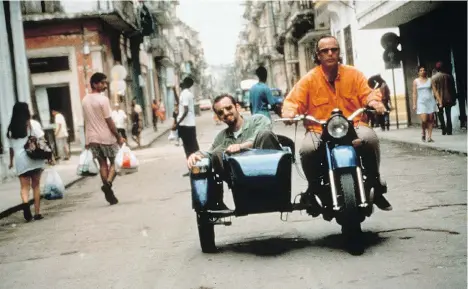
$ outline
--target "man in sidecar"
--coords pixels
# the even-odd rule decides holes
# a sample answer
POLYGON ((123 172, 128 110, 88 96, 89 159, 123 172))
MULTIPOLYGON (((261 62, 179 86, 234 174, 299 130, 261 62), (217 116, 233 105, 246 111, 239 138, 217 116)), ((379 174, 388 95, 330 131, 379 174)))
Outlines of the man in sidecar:
MULTIPOLYGON (((373 91, 368 85, 365 75, 354 67, 341 64, 340 49, 337 39, 332 36, 322 36, 317 43, 314 60, 317 66, 298 81, 284 101, 282 113, 282 118, 292 118, 297 115, 304 114, 311 115, 320 120, 328 119, 334 108, 339 108, 345 117, 349 117, 355 110, 367 106, 375 109, 377 113, 382 114, 386 111, 381 101, 381 96, 378 90, 373 91)), ((316 123, 309 124, 305 123, 307 130, 300 152, 302 167, 308 181, 309 186, 303 197, 313 207, 307 212, 315 217, 321 214, 321 208, 315 197, 321 187, 319 178, 321 157, 319 148, 321 141, 322 127, 316 123)), ((373 129, 369 128, 363 114, 354 119, 355 125, 360 125, 356 129, 357 135, 362 141, 361 153, 363 164, 375 190, 374 202, 380 209, 389 211, 393 208, 383 195, 386 191, 386 185, 380 178, 379 168, 380 162, 380 154, 379 141, 373 129)), ((290 120, 285 124, 293 124, 290 120)))
MULTIPOLYGON (((227 124, 228 127, 220 132, 215 139, 209 150, 206 152, 199 151, 192 154, 188 157, 187 164, 190 170, 199 161, 203 158, 208 157, 210 158, 215 172, 218 176, 219 183, 216 189, 216 194, 209 206, 213 210, 229 210, 223 201, 223 188, 222 181, 229 179, 223 164, 223 153, 234 154, 246 149, 254 148, 261 149, 282 149, 278 137, 271 130, 271 122, 266 116, 259 114, 254 115, 250 117, 242 117, 239 111, 240 107, 232 96, 227 94, 222 94, 214 99, 213 106, 213 110, 221 121, 227 124)), ((292 149, 294 145, 292 141, 282 136, 282 143, 287 142, 292 149)))

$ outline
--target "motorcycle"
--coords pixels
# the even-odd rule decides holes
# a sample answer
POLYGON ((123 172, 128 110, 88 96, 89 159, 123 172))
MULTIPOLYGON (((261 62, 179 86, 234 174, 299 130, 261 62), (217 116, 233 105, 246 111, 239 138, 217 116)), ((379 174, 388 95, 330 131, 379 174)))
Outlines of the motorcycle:
MULTIPOLYGON (((204 158, 193 167, 190 174, 192 193, 192 205, 196 214, 200 244, 203 252, 207 253, 216 251, 214 225, 232 225, 231 221, 226 219, 232 216, 240 217, 252 214, 278 212, 282 214, 298 210, 306 210, 311 209, 310 203, 305 201, 308 196, 303 193, 299 202, 291 202, 291 182, 292 166, 294 159, 294 148, 284 146, 282 150, 272 150, 254 149, 245 151, 232 155, 224 155, 224 166, 229 176, 227 183, 232 192, 235 206, 235 210, 217 211, 211 210, 208 205, 215 189, 221 182, 212 168, 209 158, 204 158)), ((322 172, 320 176, 320 189, 317 196, 322 204, 322 215, 325 220, 330 221, 334 218, 342 228, 342 234, 347 240, 351 250, 361 248, 361 223, 373 213, 373 183, 367 180, 366 171, 361 162, 358 148, 362 143, 354 128, 353 119, 360 114, 370 110, 361 107, 346 119, 339 109, 334 109, 327 121, 318 120, 309 115, 301 115, 291 119, 281 118, 274 121, 311 121, 321 124, 323 128, 322 141, 324 148, 324 158, 321 164, 322 172)))

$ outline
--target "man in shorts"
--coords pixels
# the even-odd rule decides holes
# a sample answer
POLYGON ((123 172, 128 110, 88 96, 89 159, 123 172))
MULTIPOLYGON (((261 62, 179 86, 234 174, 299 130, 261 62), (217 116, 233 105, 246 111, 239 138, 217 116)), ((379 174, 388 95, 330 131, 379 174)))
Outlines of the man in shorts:
POLYGON ((86 143, 86 147, 90 149, 94 157, 98 160, 100 167, 100 173, 103 184, 101 188, 105 195, 106 200, 112 205, 119 203, 112 189, 112 183, 116 175, 114 160, 121 144, 122 145, 124 141, 118 132, 114 122, 111 116, 111 109, 109 99, 103 93, 107 88, 107 78, 105 74, 99 72, 92 75, 90 81, 92 92, 84 97, 82 101, 85 129, 86 143))

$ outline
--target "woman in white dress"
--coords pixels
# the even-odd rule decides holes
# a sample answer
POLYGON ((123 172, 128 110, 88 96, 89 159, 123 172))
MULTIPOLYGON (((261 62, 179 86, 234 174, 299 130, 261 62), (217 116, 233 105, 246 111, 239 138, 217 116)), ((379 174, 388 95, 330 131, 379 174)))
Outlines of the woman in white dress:
POLYGON ((434 112, 438 111, 436 100, 432 88, 431 79, 427 77, 427 72, 425 66, 418 66, 418 76, 413 82, 413 108, 420 117, 421 119, 422 137, 422 141, 434 142, 432 138, 432 134, 434 119, 434 112), (427 132, 427 138, 426 135, 426 130, 427 132))
POLYGON ((29 222, 33 219, 30 209, 29 202, 29 196, 31 186, 33 191, 35 212, 34 219, 39 220, 43 218, 40 212, 40 178, 45 165, 45 160, 32 160, 27 154, 24 148, 29 135, 39 138, 44 137, 44 133, 39 123, 31 118, 30 112, 27 103, 21 102, 17 102, 14 106, 11 121, 7 131, 7 144, 9 148, 10 156, 10 169, 14 166, 21 185, 21 197, 23 204, 23 212, 25 220, 29 222))

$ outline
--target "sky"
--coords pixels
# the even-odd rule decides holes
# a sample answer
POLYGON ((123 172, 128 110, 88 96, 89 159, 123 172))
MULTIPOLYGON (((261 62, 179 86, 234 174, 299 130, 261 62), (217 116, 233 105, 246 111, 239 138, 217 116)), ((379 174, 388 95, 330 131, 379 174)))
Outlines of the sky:
POLYGON ((229 64, 234 62, 235 53, 238 36, 241 30, 243 21, 242 16, 244 9, 239 0, 180 0, 177 9, 177 16, 184 22, 200 33, 200 40, 204 49, 205 59, 209 65, 229 64))

